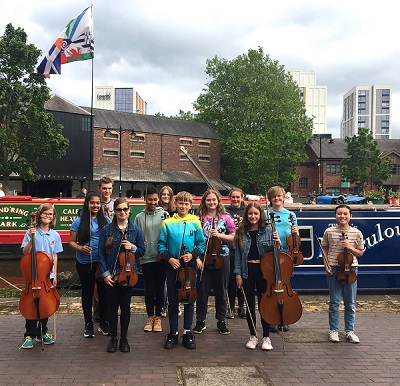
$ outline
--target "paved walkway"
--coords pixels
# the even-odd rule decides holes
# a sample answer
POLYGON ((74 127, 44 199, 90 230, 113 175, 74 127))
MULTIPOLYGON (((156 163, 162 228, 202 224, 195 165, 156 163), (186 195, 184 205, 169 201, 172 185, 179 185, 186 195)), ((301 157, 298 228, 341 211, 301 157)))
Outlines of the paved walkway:
MULTIPOLYGON (((146 316, 142 313, 133 313, 129 333, 131 352, 127 354, 119 352, 112 354, 105 352, 109 338, 98 335, 93 339, 83 339, 83 315, 57 315, 57 340, 54 345, 48 346, 42 351, 38 342, 32 350, 18 350, 24 328, 24 319, 18 315, 0 315, 0 332, 2 339, 0 350, 0 385, 106 385, 129 384, 152 385, 286 385, 341 385, 345 384, 360 385, 400 385, 400 336, 399 331, 400 313, 383 311, 358 311, 356 325, 361 344, 351 344, 342 337, 340 343, 332 343, 327 340, 327 311, 307 311, 285 336, 285 354, 280 334, 270 334, 274 350, 265 353, 259 347, 255 350, 245 349, 248 333, 246 320, 237 318, 227 322, 232 334, 223 337, 215 329, 216 323, 211 316, 207 321, 207 330, 196 337, 197 349, 189 351, 180 344, 174 350, 163 349, 164 337, 168 330, 168 319, 163 319, 164 333, 143 332, 146 316)), ((53 317, 49 321, 50 333, 53 329, 53 317)))

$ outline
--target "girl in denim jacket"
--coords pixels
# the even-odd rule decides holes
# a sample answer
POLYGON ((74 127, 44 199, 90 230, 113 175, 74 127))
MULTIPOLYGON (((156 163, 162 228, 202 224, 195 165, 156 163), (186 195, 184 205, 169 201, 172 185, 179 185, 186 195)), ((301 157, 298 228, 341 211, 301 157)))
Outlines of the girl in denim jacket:
MULTIPOLYGON (((266 283, 261 271, 260 263, 261 259, 265 254, 273 251, 273 241, 277 242, 280 247, 280 240, 277 232, 273 232, 271 227, 265 225, 266 220, 264 211, 258 202, 253 202, 247 205, 242 221, 237 230, 234 238, 235 254, 235 266, 234 270, 237 286, 243 290, 248 306, 246 314, 248 324, 250 332, 250 338, 245 347, 251 349, 255 349, 258 343, 256 328, 255 299, 255 288, 257 288, 258 306, 260 305, 261 295, 266 289, 266 283)), ((269 336, 269 325, 260 315, 263 332, 262 350, 272 350, 272 345, 269 336)))

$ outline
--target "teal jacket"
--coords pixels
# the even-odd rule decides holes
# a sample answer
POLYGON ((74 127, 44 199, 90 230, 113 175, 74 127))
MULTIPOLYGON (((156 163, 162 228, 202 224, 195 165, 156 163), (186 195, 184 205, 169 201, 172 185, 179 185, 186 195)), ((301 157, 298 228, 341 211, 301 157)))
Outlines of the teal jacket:
POLYGON ((155 211, 151 212, 144 209, 135 217, 134 224, 138 226, 142 230, 145 242, 145 251, 144 255, 140 258, 140 263, 143 264, 149 263, 157 261, 158 247, 158 242, 160 234, 162 223, 164 219, 169 217, 169 214, 161 207, 157 207, 155 211))

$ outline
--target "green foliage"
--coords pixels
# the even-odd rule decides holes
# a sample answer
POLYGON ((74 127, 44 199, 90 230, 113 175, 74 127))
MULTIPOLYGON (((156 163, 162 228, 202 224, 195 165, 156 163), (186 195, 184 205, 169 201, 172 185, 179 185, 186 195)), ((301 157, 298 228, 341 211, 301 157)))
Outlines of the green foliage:
POLYGON ((392 167, 390 159, 381 159, 381 151, 379 150, 377 141, 375 141, 371 132, 368 128, 359 128, 358 134, 351 137, 346 137, 345 141, 347 145, 346 151, 349 157, 342 161, 343 168, 342 173, 342 178, 346 178, 350 183, 354 183, 358 189, 364 193, 369 184, 381 186, 384 180, 388 179, 392 173, 392 167))
POLYGON ((209 123, 216 131, 220 137, 222 146, 222 178, 252 193, 264 193, 268 187, 278 184, 285 187, 295 179, 295 166, 304 161, 305 155, 303 151, 307 141, 312 136, 312 120, 305 115, 305 110, 297 85, 278 62, 272 60, 261 49, 252 50, 230 61, 216 57, 207 61, 206 72, 210 79, 203 91, 193 105, 197 113, 196 120, 209 123))
POLYGON ((44 106, 50 95, 43 76, 34 74, 35 68, 40 52, 33 44, 26 44, 27 36, 22 28, 14 28, 11 24, 7 24, 4 35, 0 39, 0 173, 3 177, 6 192, 8 189, 9 176, 13 173, 20 175, 23 179, 32 180, 37 178, 34 169, 38 160, 45 157, 58 158, 65 155, 68 144, 68 140, 62 136, 62 125, 52 128, 53 116, 45 111, 44 106))

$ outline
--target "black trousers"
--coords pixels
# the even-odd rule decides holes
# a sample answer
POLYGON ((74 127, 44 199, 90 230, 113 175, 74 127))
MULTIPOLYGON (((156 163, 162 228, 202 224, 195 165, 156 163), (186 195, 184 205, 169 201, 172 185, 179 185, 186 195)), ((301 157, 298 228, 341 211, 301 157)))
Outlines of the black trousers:
MULTIPOLYGON (((96 281, 95 276, 98 265, 97 262, 85 264, 82 264, 76 261, 76 267, 78 275, 80 279, 82 292, 82 306, 85 322, 92 325, 93 323, 92 313, 92 309, 94 290, 94 286, 96 281)), ((100 321, 100 325, 103 326, 107 323, 107 300, 104 281, 100 278, 97 282, 97 289, 99 300, 100 321)))
POLYGON ((204 320, 206 319, 208 304, 208 298, 212 289, 214 290, 215 300, 216 318, 218 321, 222 321, 226 319, 227 297, 227 288, 230 269, 230 260, 229 256, 223 256, 224 263, 221 269, 212 269, 205 267, 202 274, 198 273, 199 282, 198 285, 198 298, 196 304, 196 314, 197 320, 204 320))
POLYGON ((110 327, 110 334, 112 338, 117 338, 118 322, 118 309, 120 309, 120 338, 126 338, 130 321, 130 306, 133 290, 133 286, 120 286, 116 281, 112 287, 106 284, 106 289, 108 305, 108 320, 110 327))
MULTIPOLYGON (((258 306, 258 310, 259 308, 261 299, 261 295, 266 289, 266 282, 263 277, 261 269, 260 264, 254 263, 248 263, 248 278, 246 279, 243 278, 243 288, 247 300, 248 306, 246 314, 249 330, 251 335, 256 335, 255 326, 256 328, 255 298, 255 288, 257 288, 258 306), (254 328, 251 320, 251 316, 254 323, 254 328)), ((269 325, 260 315, 263 332, 263 337, 269 337, 269 325)))
POLYGON ((149 316, 160 316, 162 308, 164 305, 164 291, 166 275, 166 268, 164 263, 158 262, 150 262, 152 263, 141 264, 142 270, 145 286, 145 302, 147 314, 149 316))

